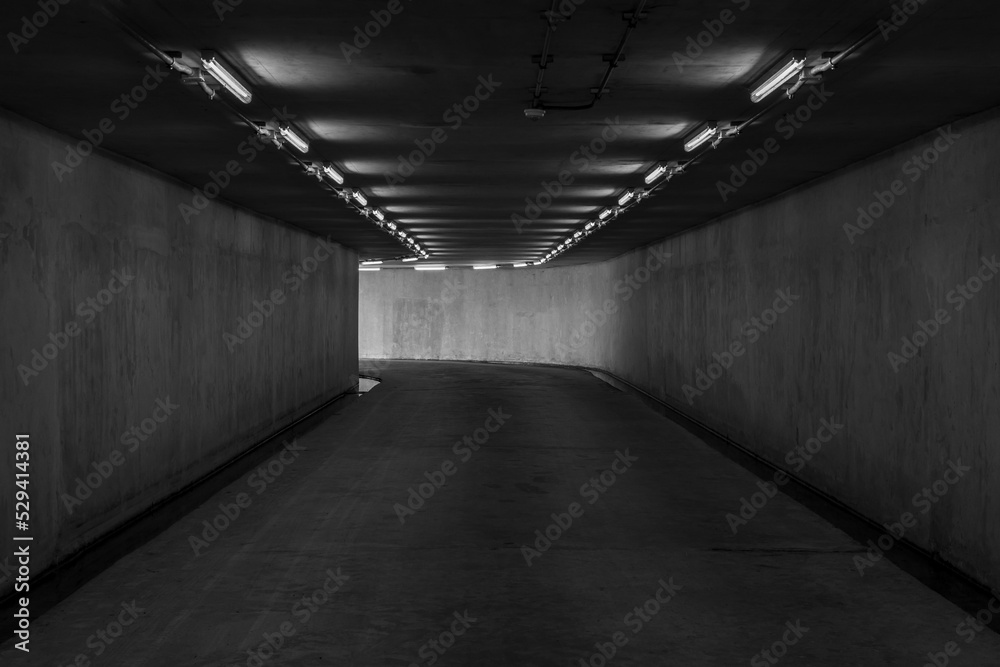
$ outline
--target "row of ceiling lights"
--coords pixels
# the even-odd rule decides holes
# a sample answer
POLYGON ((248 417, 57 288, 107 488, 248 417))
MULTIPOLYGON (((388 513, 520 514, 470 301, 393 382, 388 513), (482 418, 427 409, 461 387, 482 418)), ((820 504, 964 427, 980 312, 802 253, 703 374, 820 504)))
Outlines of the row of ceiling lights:
MULTIPOLYGON (((537 262, 523 262, 510 265, 517 268, 546 263, 650 196, 654 190, 684 171, 695 159, 682 164, 677 161, 658 163, 645 177, 645 184, 653 186, 648 189, 628 189, 617 198, 617 205, 603 209, 596 219, 587 222, 537 262)), ((307 173, 328 185, 324 177, 336 185, 331 187, 341 199, 356 205, 359 213, 408 247, 414 255, 403 258, 404 263, 429 257, 427 251, 409 234, 396 223, 388 219, 380 209, 369 205, 368 199, 361 190, 334 187, 345 185, 344 176, 329 162, 304 162, 296 157, 307 173)), ((824 63, 805 72, 805 51, 794 51, 784 58, 762 78, 751 94, 751 102, 758 103, 798 76, 798 80, 785 93, 790 98, 803 84, 817 82, 819 74, 832 68, 841 60, 871 38, 876 31, 872 31, 845 51, 826 58, 824 63)), ((228 70, 214 51, 202 51, 201 65, 221 86, 244 104, 251 103, 252 94, 248 87, 228 70)), ((684 151, 691 152, 710 141, 713 149, 723 140, 735 137, 750 121, 739 123, 710 121, 698 127, 685 142, 684 151)), ((286 142, 305 155, 310 145, 287 123, 265 123, 253 122, 238 114, 261 135, 282 150, 286 142)), ((173 68, 185 75, 185 83, 200 85, 212 99, 216 91, 205 82, 202 72, 177 61, 178 54, 166 54, 132 29, 119 21, 124 28, 173 68)), ((361 262, 362 270, 376 270, 381 261, 361 262)), ((475 269, 497 269, 500 265, 489 264, 471 267, 475 269)), ((445 266, 420 266, 418 270, 444 270, 445 266)))
MULTIPOLYGON (((498 264, 450 266, 439 265, 435 266, 428 265, 416 266, 412 268, 422 271, 435 271, 449 269, 459 269, 490 270, 504 268, 522 268, 534 265, 536 262, 520 262, 509 264, 498 264)), ((383 264, 383 260, 369 260, 360 262, 359 271, 378 271, 382 269, 379 265, 383 264)), ((418 258, 413 257, 411 258, 405 258, 401 261, 406 262, 417 261, 418 258)))
MULTIPOLYGON (((180 52, 164 52, 130 26, 115 16, 109 16, 120 26, 172 68, 182 74, 184 84, 200 86, 213 100, 216 96, 216 89, 204 79, 207 72, 220 86, 243 104, 249 104, 254 97, 248 86, 226 66, 215 51, 203 50, 200 56, 201 68, 192 68, 179 61, 180 52)), ((383 211, 369 204, 368 198, 361 190, 344 187, 345 181, 344 175, 328 162, 305 162, 290 152, 292 157, 304 167, 306 173, 328 186, 344 201, 354 205, 360 214, 403 244, 413 253, 410 261, 428 257, 428 253, 415 238, 395 222, 387 219, 383 211)), ((263 123, 250 120, 234 109, 239 117, 256 131, 259 136, 269 141, 279 149, 284 149, 286 142, 303 155, 309 153, 309 143, 290 123, 278 121, 263 123)))
MULTIPOLYGON (((344 186, 346 178, 330 163, 324 162, 303 163, 307 174, 312 176, 325 183, 324 177, 334 183, 334 189, 342 199, 355 204, 360 214, 407 246, 414 254, 411 260, 428 257, 428 253, 416 240, 396 223, 388 219, 382 210, 369 204, 368 198, 361 190, 347 188, 337 189, 337 186, 344 186)), ((203 52, 201 61, 206 71, 210 74, 228 91, 245 104, 251 102, 252 96, 248 88, 222 64, 215 52, 203 52)), ((254 123, 259 135, 269 140, 280 149, 286 142, 305 155, 309 150, 309 143, 298 134, 290 124, 254 123)), ((195 72, 194 77, 200 77, 200 73, 195 72)))
MULTIPOLYGON (((661 162, 647 173, 644 180, 649 189, 628 189, 619 195, 616 206, 607 207, 599 213, 597 218, 586 222, 583 228, 576 231, 562 241, 538 263, 544 263, 555 258, 651 195, 653 191, 684 171, 694 160, 682 164, 678 161, 661 162)), ((755 85, 750 97, 753 103, 757 104, 798 76, 798 80, 786 91, 789 98, 804 84, 817 82, 819 73, 832 68, 838 58, 828 57, 823 64, 816 67, 807 73, 805 69, 806 60, 805 51, 796 50, 784 57, 755 85)), ((710 142, 713 149, 722 141, 737 136, 741 129, 749 123, 708 121, 700 126, 685 139, 684 150, 689 153, 710 142)), ((860 42, 849 50, 859 46, 860 42)))
MULTIPOLYGON (((635 188, 626 190, 619 195, 616 205, 601 210, 597 218, 586 222, 583 228, 576 231, 561 242, 543 258, 536 262, 524 262, 511 265, 517 268, 543 264, 555 258, 651 195, 653 191, 684 171, 693 160, 683 164, 678 161, 660 162, 645 175, 644 182, 650 189, 635 188)), ((830 58, 807 74, 804 70, 806 61, 805 52, 796 50, 784 58, 762 78, 751 94, 751 102, 758 103, 798 76, 798 81, 786 91, 789 98, 805 83, 818 81, 818 73, 832 68, 834 61, 830 58)), ((709 121, 700 126, 687 137, 684 146, 685 152, 692 152, 710 141, 713 149, 723 140, 735 137, 746 123, 709 121)), ((362 262, 361 271, 378 271, 381 261, 362 262)), ((447 268, 469 268, 465 267, 428 266, 415 268, 419 270, 443 270, 447 268)), ((481 265, 470 267, 474 269, 499 269, 501 265, 481 265)))

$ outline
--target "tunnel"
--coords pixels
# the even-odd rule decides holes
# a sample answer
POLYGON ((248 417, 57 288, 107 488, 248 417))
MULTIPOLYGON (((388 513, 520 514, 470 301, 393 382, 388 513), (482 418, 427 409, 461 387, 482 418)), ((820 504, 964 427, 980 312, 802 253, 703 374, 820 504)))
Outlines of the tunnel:
POLYGON ((0 439, 0 665, 14 667, 514 666, 518 667, 733 666, 994 667, 1000 665, 1000 172, 1000 7, 987 1, 519 0, 497 3, 444 0, 171 0, 7 0, 0 9, 0 439))

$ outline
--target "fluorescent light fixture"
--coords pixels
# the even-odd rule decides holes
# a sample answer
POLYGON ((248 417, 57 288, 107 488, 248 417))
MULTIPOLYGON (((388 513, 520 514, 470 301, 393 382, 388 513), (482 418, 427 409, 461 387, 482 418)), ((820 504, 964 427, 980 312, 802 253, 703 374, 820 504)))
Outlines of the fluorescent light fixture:
POLYGON ((618 200, 619 207, 625 204, 632 199, 635 195, 635 191, 631 189, 625 192, 618 200))
POLYGON ((249 103, 252 99, 252 95, 248 88, 236 77, 232 74, 224 67, 214 51, 208 50, 202 52, 201 57, 201 61, 204 68, 228 91, 245 104, 249 103))
POLYGON ((291 144, 298 150, 303 153, 307 153, 309 148, 309 143, 298 135, 289 125, 283 125, 279 127, 279 131, 283 138, 291 144))
POLYGON ((359 204, 363 206, 367 206, 368 202, 367 198, 364 195, 360 190, 353 190, 351 195, 359 204))
POLYGON ((578 231, 573 234, 574 238, 578 238, 582 236, 582 232, 578 231))
POLYGON ((489 270, 498 268, 498 266, 496 265, 478 265, 471 267, 475 270, 489 270))
POLYGON ((370 261, 364 261, 361 263, 363 267, 364 266, 379 265, 383 263, 381 260, 372 260, 370 261))
POLYGON ((592 221, 590 223, 589 221, 585 227, 586 230, 590 230, 594 227, 596 223, 592 221))
POLYGON ((384 221, 385 217, 384 213, 379 209, 377 208, 372 211, 373 216, 379 220, 380 221, 384 221))
POLYGON ((528 264, 526 263, 515 263, 514 265, 513 263, 513 268, 523 268, 528 266, 528 264))
POLYGON ((406 239, 407 238, 407 234, 403 231, 400 230, 398 233, 400 238, 406 239))
POLYGON ((416 266, 414 270, 423 271, 439 271, 447 269, 443 266, 416 266))
POLYGON ((391 230, 395 231, 397 227, 395 223, 391 221, 387 223, 388 228, 391 230))
POLYGON ((649 184, 658 179, 664 174, 666 173, 668 168, 666 164, 659 164, 651 171, 645 176, 645 183, 649 184))
POLYGON ((380 271, 381 269, 376 267, 372 268, 373 267, 369 267, 367 268, 363 267, 358 269, 360 270, 358 271, 380 271))
POLYGON ((613 211, 610 207, 600 212, 599 217, 602 221, 603 220, 607 218, 612 215, 613 211))
POLYGON ((685 152, 690 152, 694 150, 699 146, 713 138, 718 133, 718 124, 712 121, 705 124, 702 129, 695 133, 696 134, 685 143, 684 148, 685 152))
POLYGON ((417 257, 409 257, 401 259, 404 262, 412 262, 417 261, 420 259, 417 257))
POLYGON ((782 60, 760 84, 756 86, 751 95, 751 101, 756 104, 779 88, 801 72, 805 65, 805 52, 800 50, 792 52, 782 60))
POLYGON ((322 167, 323 172, 332 180, 338 184, 344 184, 344 177, 330 164, 324 164, 322 167))

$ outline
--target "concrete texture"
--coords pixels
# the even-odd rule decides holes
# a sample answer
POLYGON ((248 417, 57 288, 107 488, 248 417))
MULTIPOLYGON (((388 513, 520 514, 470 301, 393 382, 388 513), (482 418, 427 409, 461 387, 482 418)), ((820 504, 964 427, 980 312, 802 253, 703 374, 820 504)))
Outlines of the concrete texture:
MULTIPOLYGON (((362 357, 379 358, 482 360, 519 362, 540 361, 568 364, 592 364, 602 340, 584 336, 580 330, 586 311, 599 310, 604 300, 612 297, 612 267, 606 263, 558 270, 487 271, 461 270, 438 272, 387 270, 376 273, 362 272, 359 288, 359 349, 362 357)), ((604 349, 604 358, 611 362, 610 350, 604 349)))
MULTIPOLYGON (((581 664, 622 634, 611 665, 676 664, 725 667, 770 664, 760 652, 772 649, 784 665, 881 667, 919 665, 954 642, 962 665, 991 666, 1000 652, 1000 637, 988 631, 969 638, 956 632, 967 615, 884 560, 859 576, 852 563, 865 549, 781 492, 733 535, 725 515, 739 511, 740 499, 759 492, 759 480, 629 394, 616 391, 587 373, 571 369, 430 362, 396 362, 379 366, 384 381, 369 394, 348 400, 336 415, 267 461, 246 462, 242 476, 149 543, 122 559, 34 623, 32 664, 69 664, 81 654, 99 664, 205 667, 270 664, 375 666, 449 664, 548 666, 581 664), (535 530, 551 532, 554 542, 528 564, 523 548, 536 542, 535 530), (442 656, 429 643, 453 628, 463 633, 442 656), (401 512, 412 490, 433 481, 417 511, 401 512), (121 616, 130 624, 108 645, 98 635, 121 616), (577 514, 564 529, 549 528, 553 514, 577 514), (221 516, 242 501, 243 509, 229 522, 221 516), (221 526, 218 533, 207 532, 205 521, 221 526), (645 618, 634 609, 648 605, 645 618)), ((0 648, 0 662, 18 658, 9 642, 0 648)))
POLYGON ((469 359, 577 364, 609 370, 682 410, 878 522, 898 521, 907 511, 916 517, 904 536, 988 585, 1000 587, 1000 458, 996 433, 1000 432, 1000 349, 995 323, 1000 317, 1000 283, 988 266, 999 254, 1000 113, 993 111, 923 137, 829 177, 680 236, 601 264, 557 269, 424 273, 386 271, 362 274, 359 347, 363 357, 469 359), (405 317, 442 295, 445 280, 461 280, 468 287, 433 317, 405 317), (878 212, 877 200, 889 201, 895 199, 866 229, 857 226, 859 206, 878 212), (922 324, 933 336, 917 337, 920 353, 905 360, 903 336, 913 341, 922 324), (952 462, 970 468, 954 485, 942 481, 952 462), (831 440, 829 430, 819 431, 823 418, 844 425, 831 440), (965 298, 957 288, 969 282, 980 291, 965 298), (940 151, 927 153, 926 170, 914 160, 936 144, 940 151), (670 255, 662 269, 647 270, 665 254, 670 255), (809 460, 792 450, 812 446, 809 460))
MULTIPOLYGON (((299 415, 353 385, 357 371, 357 277, 355 252, 215 200, 186 224, 177 205, 192 204, 192 189, 146 168, 103 155, 91 155, 60 180, 51 164, 64 160, 69 139, 10 115, 0 115, 0 346, 2 366, 0 432, 12 453, 15 434, 31 434, 30 509, 34 576, 294 420, 299 415), (280 289, 283 303, 266 305, 280 289), (257 302, 265 314, 253 315, 257 302)), ((0 543, 11 543, 13 493, 0 493, 0 543)), ((0 559, 0 598, 11 590, 9 550, 0 559)), ((2 488, 12 488, 14 455, 0 457, 2 488)))

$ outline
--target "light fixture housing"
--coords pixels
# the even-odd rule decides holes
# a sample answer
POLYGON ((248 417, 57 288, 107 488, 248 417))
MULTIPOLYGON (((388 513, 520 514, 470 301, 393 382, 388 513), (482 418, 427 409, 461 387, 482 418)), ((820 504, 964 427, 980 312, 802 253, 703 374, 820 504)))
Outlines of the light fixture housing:
POLYGON ((354 190, 351 194, 355 201, 362 206, 367 206, 368 200, 363 193, 359 190, 354 190))
POLYGON ((633 189, 629 189, 619 197, 618 202, 619 206, 623 206, 625 204, 635 197, 635 192, 633 189))
POLYGON ((404 262, 412 262, 417 261, 421 258, 417 257, 409 257, 401 259, 404 262))
POLYGON ((494 264, 492 265, 476 265, 472 267, 475 270, 490 270, 498 268, 498 266, 494 264))
POLYGON ((381 260, 371 260, 369 261, 365 261, 361 262, 361 266, 366 266, 379 265, 383 263, 381 260))
POLYGON ((381 269, 377 267, 361 267, 360 266, 359 271, 380 271, 381 269))
POLYGON ((594 228, 596 224, 594 221, 591 221, 586 224, 585 228, 586 230, 590 230, 594 228))
POLYGON ((804 50, 795 50, 782 58, 777 65, 768 72, 754 88, 750 98, 753 103, 758 103, 796 76, 805 68, 806 57, 804 50))
POLYGON ((600 212, 599 217, 602 220, 604 220, 613 214, 613 209, 609 208, 607 208, 600 212))
POLYGON ((417 266, 413 269, 420 271, 441 271, 447 268, 444 266, 417 266))
POLYGON ((513 263, 513 268, 523 268, 528 266, 528 264, 526 263, 515 263, 514 265, 513 263))
POLYGON ((384 221, 385 217, 384 213, 380 210, 380 209, 376 208, 371 212, 373 216, 380 221, 384 221))
POLYGON ((279 127, 279 132, 284 139, 302 153, 307 153, 309 148, 309 142, 298 135, 290 125, 285 124, 279 127))
POLYGON ((644 180, 646 184, 650 184, 658 179, 668 171, 668 165, 663 163, 657 165, 654 169, 647 173, 644 180))
POLYGON ((338 172, 331 164, 327 163, 327 164, 322 165, 322 170, 325 175, 338 184, 341 185, 344 183, 344 179, 343 175, 338 172))
POLYGON ((201 52, 201 61, 204 69, 210 73, 224 88, 246 105, 252 100, 252 95, 248 87, 244 84, 223 65, 216 52, 212 50, 206 50, 201 52))
POLYGON ((684 149, 687 153, 693 151, 698 147, 710 140, 718 133, 718 123, 714 121, 710 121, 706 123, 685 142, 684 149))

